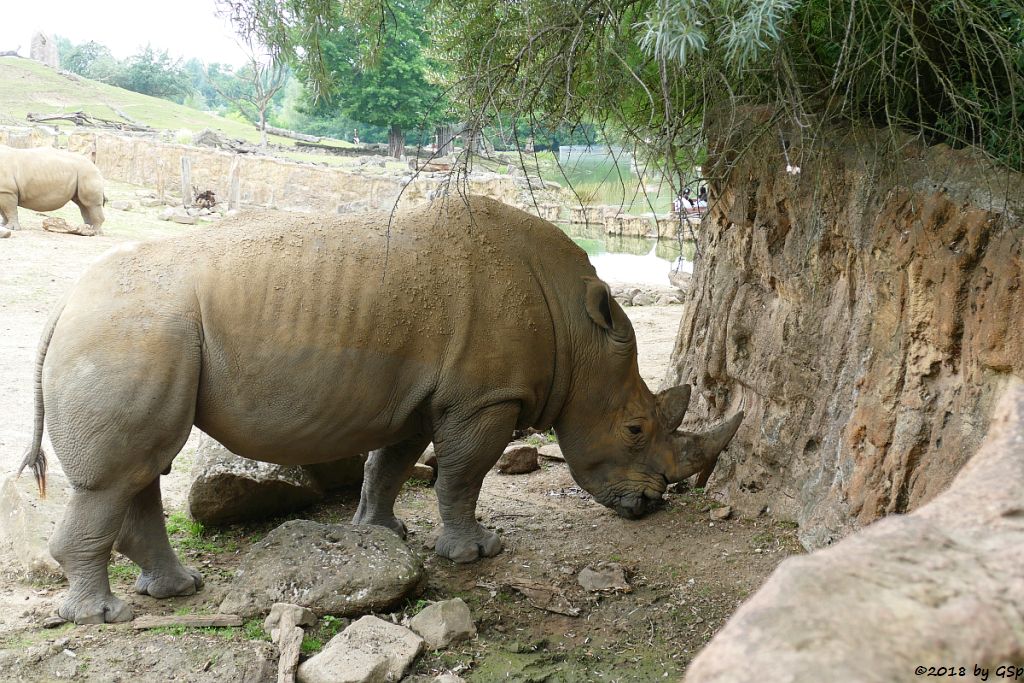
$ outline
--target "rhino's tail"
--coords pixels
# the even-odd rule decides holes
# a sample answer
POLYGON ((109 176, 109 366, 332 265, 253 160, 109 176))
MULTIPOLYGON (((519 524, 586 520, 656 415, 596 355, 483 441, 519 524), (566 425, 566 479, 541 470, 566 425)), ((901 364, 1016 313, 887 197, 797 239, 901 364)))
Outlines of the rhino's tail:
POLYGON ((41 497, 46 498, 46 481, 47 459, 46 455, 42 448, 42 440, 44 425, 44 406, 42 384, 42 376, 45 357, 57 323, 65 305, 65 301, 61 301, 52 314, 46 325, 37 351, 34 381, 34 424, 32 442, 25 454, 16 476, 20 476, 21 472, 28 466, 32 469, 41 497))

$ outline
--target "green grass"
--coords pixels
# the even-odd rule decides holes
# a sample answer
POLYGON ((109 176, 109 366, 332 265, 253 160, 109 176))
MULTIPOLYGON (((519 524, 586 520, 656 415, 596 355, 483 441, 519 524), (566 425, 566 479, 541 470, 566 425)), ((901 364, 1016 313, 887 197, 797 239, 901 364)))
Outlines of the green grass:
POLYGON ((190 518, 181 512, 171 513, 166 522, 168 535, 173 546, 182 550, 192 550, 201 552, 214 553, 232 552, 238 548, 237 541, 225 534, 218 532, 208 533, 203 524, 190 518))
MULTIPOLYGON (((58 114, 79 111, 109 120, 126 121, 119 112, 123 112, 133 121, 158 129, 175 131, 184 129, 195 132, 208 128, 217 130, 230 137, 258 144, 260 135, 252 124, 193 109, 167 100, 137 93, 75 75, 62 73, 29 59, 0 57, 0 125, 27 125, 27 113, 58 114)), ((330 161, 340 158, 297 152, 297 156, 329 163, 345 163, 330 161)), ((294 140, 271 135, 267 137, 272 144, 293 147, 294 140)), ((328 144, 341 147, 353 146, 345 141, 329 140, 328 144)), ((76 127, 70 123, 59 123, 63 131, 71 131, 76 127)))

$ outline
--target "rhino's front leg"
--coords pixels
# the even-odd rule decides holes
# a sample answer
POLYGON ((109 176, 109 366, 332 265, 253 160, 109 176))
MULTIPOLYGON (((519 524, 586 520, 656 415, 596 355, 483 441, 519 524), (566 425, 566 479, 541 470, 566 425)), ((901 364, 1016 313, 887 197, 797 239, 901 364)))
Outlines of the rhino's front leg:
POLYGON ((359 506, 353 520, 353 524, 370 524, 384 526, 393 530, 405 539, 407 531, 404 523, 394 516, 394 504, 403 483, 408 480, 412 468, 430 441, 429 434, 423 434, 371 452, 364 466, 364 475, 359 506))
POLYGON ((0 192, 0 218, 2 221, 0 224, 4 228, 16 231, 20 229, 18 217, 18 197, 10 193, 0 192))
POLYGON ((518 416, 519 406, 513 402, 486 407, 466 419, 448 419, 435 433, 434 443, 438 466, 438 475, 435 488, 444 528, 434 548, 438 554, 459 563, 472 562, 481 557, 490 557, 498 554, 503 548, 499 537, 479 524, 475 516, 477 502, 484 477, 496 462, 509 442, 518 416))

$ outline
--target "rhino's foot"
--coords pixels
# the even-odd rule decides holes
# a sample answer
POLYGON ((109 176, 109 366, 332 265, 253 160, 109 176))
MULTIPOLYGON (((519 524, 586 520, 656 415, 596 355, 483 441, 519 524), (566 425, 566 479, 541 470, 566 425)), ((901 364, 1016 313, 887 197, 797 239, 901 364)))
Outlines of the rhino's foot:
POLYGON ((179 565, 175 571, 169 572, 143 571, 137 580, 135 587, 136 593, 149 595, 159 599, 177 596, 185 596, 195 594, 203 585, 203 577, 198 571, 179 565))
POLYGON ((403 540, 407 538, 407 528, 404 522, 393 515, 387 516, 371 516, 364 513, 360 504, 360 508, 353 518, 352 523, 358 525, 363 525, 367 524, 386 527, 399 535, 403 540))
POLYGON ((132 620, 132 610, 128 604, 109 593, 101 596, 70 596, 57 610, 58 616, 65 620, 79 624, 96 624, 121 622, 132 620))
POLYGON ((449 531, 446 527, 438 539, 435 546, 435 552, 439 555, 458 563, 466 563, 475 561, 482 557, 494 557, 502 551, 502 542, 497 534, 489 531, 478 524, 474 531, 449 531))

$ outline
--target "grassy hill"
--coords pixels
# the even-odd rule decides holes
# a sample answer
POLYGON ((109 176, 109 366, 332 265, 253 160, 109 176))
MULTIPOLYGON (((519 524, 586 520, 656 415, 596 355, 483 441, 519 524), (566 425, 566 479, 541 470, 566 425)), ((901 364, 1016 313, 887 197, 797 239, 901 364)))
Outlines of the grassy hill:
MULTIPOLYGON (((0 60, 0 125, 26 125, 26 114, 31 112, 49 114, 83 111, 90 115, 117 121, 125 121, 124 114, 132 120, 158 129, 198 131, 207 128, 218 130, 228 136, 253 142, 259 142, 259 131, 252 125, 186 107, 170 101, 133 92, 71 74, 59 72, 33 60, 3 56, 0 60)), ((294 141, 270 135, 271 143, 293 147, 294 141)), ((345 142, 332 140, 332 144, 346 146, 345 142)), ((71 129, 74 124, 61 124, 71 129)))

